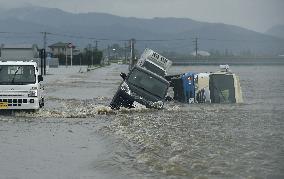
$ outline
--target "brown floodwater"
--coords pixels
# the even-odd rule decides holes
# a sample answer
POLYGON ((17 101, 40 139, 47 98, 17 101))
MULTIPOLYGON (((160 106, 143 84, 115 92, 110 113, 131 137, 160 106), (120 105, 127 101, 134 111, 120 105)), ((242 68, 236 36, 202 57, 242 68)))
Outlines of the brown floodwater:
MULTIPOLYGON (((113 111, 109 109, 108 105, 121 80, 118 73, 127 71, 127 66, 121 65, 113 65, 86 73, 79 73, 78 67, 71 68, 51 69, 45 80, 46 98, 46 104, 45 108, 35 113, 18 112, 0 115, 0 172, 2 177, 7 178, 168 178, 191 178, 195 179, 208 178, 245 178, 276 179, 284 178, 284 79, 284 66, 231 66, 232 71, 240 76, 244 100, 244 104, 183 104, 171 101, 166 103, 163 110, 146 109, 142 107, 135 109, 122 109, 118 111, 113 111)), ((218 67, 214 66, 175 66, 171 68, 170 73, 216 71, 218 67)))

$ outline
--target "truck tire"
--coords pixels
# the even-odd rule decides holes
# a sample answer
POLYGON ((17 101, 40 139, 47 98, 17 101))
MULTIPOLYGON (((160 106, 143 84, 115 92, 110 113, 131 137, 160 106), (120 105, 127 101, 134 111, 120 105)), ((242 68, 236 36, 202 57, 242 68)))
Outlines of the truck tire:
POLYGON ((40 103, 39 101, 39 106, 41 109, 44 105, 44 98, 41 98, 40 103))

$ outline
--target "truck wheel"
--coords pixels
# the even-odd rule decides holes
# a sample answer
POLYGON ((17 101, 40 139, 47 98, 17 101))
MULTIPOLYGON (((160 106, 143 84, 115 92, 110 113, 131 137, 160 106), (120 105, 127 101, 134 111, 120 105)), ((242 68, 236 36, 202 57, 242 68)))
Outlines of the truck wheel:
POLYGON ((44 99, 43 97, 39 103, 40 108, 42 108, 44 105, 44 99))

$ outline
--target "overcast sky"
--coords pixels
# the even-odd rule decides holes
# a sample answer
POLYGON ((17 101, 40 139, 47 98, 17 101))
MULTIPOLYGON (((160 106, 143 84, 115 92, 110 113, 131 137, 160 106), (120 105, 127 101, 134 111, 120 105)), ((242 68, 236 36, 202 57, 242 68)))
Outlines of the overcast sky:
POLYGON ((27 6, 31 5, 58 8, 66 11, 75 13, 96 12, 103 12, 121 16, 132 17, 152 18, 155 17, 183 17, 201 21, 212 22, 218 22, 240 26, 260 32, 264 32, 274 25, 284 24, 284 0, 8 0, 0 0, 0 7, 4 7, 9 8, 19 6, 27 6))

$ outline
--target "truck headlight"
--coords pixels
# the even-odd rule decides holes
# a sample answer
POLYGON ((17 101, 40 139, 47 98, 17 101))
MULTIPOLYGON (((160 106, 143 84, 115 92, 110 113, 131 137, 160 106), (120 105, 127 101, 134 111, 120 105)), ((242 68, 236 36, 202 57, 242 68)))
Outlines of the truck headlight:
POLYGON ((31 90, 30 92, 29 90, 28 97, 37 97, 37 91, 35 90, 31 90))
POLYGON ((121 85, 121 90, 125 92, 130 95, 131 93, 129 87, 126 82, 123 82, 121 85))

